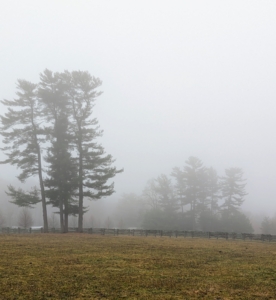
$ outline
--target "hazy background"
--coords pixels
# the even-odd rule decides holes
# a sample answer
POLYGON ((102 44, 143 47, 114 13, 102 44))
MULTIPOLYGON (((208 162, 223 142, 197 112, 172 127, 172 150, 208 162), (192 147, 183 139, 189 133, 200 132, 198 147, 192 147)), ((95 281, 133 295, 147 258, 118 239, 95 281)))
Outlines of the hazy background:
MULTIPOLYGON (((40 72, 47 68, 53 71, 74 70, 86 70, 103 81, 101 89, 104 93, 98 99, 94 113, 105 132, 101 142, 105 149, 116 158, 116 166, 126 170, 115 178, 116 194, 102 202, 102 207, 108 206, 124 193, 141 193, 148 179, 164 173, 169 175, 174 166, 182 167, 189 156, 198 156, 207 167, 213 166, 222 176, 225 168, 241 167, 247 180, 247 197, 242 209, 256 213, 263 212, 270 216, 276 212, 276 144, 275 140, 276 116, 276 1, 174 1, 78 1, 26 1, 2 1, 0 16, 0 98, 13 99, 16 89, 15 82, 19 78, 38 83, 40 72)), ((0 178, 2 186, 14 181, 14 177, 19 174, 13 167, 1 165, 0 178)), ((5 112, 0 105, 1 113, 5 112)))

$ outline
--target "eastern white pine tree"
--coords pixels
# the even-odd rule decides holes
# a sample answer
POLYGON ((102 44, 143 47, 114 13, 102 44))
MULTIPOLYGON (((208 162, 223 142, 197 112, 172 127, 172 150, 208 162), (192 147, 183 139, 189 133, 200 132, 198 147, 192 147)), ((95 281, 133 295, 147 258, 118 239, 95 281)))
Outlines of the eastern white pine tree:
POLYGON ((73 148, 71 141, 70 124, 70 113, 69 104, 66 92, 67 85, 64 82, 61 74, 57 73, 53 74, 50 70, 46 70, 40 75, 39 95, 47 121, 47 129, 48 139, 50 143, 45 159, 48 164, 47 173, 48 177, 45 179, 46 195, 48 202, 59 209, 60 222, 61 232, 68 232, 68 219, 70 214, 77 215, 77 204, 75 198, 78 182, 76 159, 72 156, 73 148))
MULTIPOLYGON (((17 91, 18 98, 13 100, 3 100, 0 102, 8 108, 8 112, 1 116, 1 128, 0 133, 4 138, 3 143, 7 145, 1 149, 8 157, 6 160, 1 162, 17 166, 22 171, 18 177, 21 182, 32 176, 38 176, 39 181, 43 215, 44 231, 48 233, 48 227, 46 203, 44 188, 41 151, 41 145, 45 142, 43 129, 41 128, 42 116, 37 94, 37 85, 24 80, 18 80, 17 91)), ((12 188, 8 191, 11 193, 17 190, 12 188)), ((23 199, 25 202, 26 198, 24 195, 23 199)))
POLYGON ((196 220, 199 213, 203 206, 203 204, 205 208, 205 204, 202 200, 203 195, 202 182, 202 175, 205 169, 203 165, 202 161, 195 157, 189 157, 184 168, 184 175, 186 187, 185 195, 186 199, 186 203, 190 205, 190 209, 189 213, 191 220, 191 226, 194 231, 196 224, 196 220))
POLYGON ((207 175, 207 202, 208 202, 211 213, 213 214, 217 212, 219 208, 218 202, 221 197, 221 191, 220 187, 219 180, 216 170, 211 167, 211 168, 206 169, 207 175))
POLYGON ((237 212, 240 207, 244 201, 244 196, 248 195, 245 191, 245 187, 246 185, 245 180, 241 177, 243 177, 243 173, 242 169, 238 168, 229 168, 231 169, 226 169, 225 172, 226 176, 222 177, 221 184, 222 198, 224 201, 220 208, 222 212, 223 213, 227 216, 233 215, 236 211, 237 212))
POLYGON ((184 212, 184 208, 187 203, 186 201, 187 201, 185 194, 186 192, 186 183, 184 173, 185 172, 181 171, 178 167, 174 167, 172 172, 171 175, 175 180, 175 186, 174 184, 175 193, 181 207, 181 210, 183 214, 184 212))
POLYGON ((114 160, 111 155, 106 155, 102 145, 98 144, 97 138, 101 136, 103 132, 99 128, 97 119, 92 117, 94 103, 96 99, 101 93, 96 90, 102 84, 98 78, 93 77, 87 72, 75 71, 63 73, 65 78, 67 75, 68 89, 68 96, 71 109, 72 110, 73 138, 78 154, 78 182, 79 186, 78 191, 79 212, 78 228, 81 233, 83 229, 83 215, 84 211, 83 202, 84 197, 94 200, 96 200, 114 193, 114 183, 109 183, 109 179, 113 178, 118 173, 124 170, 118 170, 113 166, 114 160))
POLYGON ((174 189, 170 179, 165 175, 163 174, 158 177, 157 176, 155 190, 157 194, 159 207, 160 206, 166 213, 172 213, 176 212, 179 208, 179 205, 177 197, 175 197, 174 189))

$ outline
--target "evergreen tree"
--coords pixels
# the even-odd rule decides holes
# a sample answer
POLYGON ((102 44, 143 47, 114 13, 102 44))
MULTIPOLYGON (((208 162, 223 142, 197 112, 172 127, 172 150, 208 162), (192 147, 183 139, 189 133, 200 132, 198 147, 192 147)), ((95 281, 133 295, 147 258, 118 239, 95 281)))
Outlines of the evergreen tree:
MULTIPOLYGON (((35 175, 38 176, 40 186, 40 190, 43 214, 44 231, 48 233, 48 227, 46 203, 44 188, 42 164, 41 151, 41 144, 45 141, 44 136, 44 132, 40 126, 42 119, 41 108, 38 101, 37 94, 37 85, 24 80, 18 80, 17 91, 18 98, 13 100, 2 100, 1 103, 8 107, 8 112, 3 116, 1 116, 1 133, 4 138, 3 142, 7 146, 1 149, 8 157, 6 160, 1 162, 17 166, 22 171, 18 177, 18 178, 22 183, 28 178, 35 175)), ((24 201, 27 199, 23 197, 24 201)), ((15 189, 9 191, 15 191, 15 189)))
POLYGON ((78 186, 77 175, 77 167, 74 159, 68 151, 66 137, 66 135, 60 134, 59 130, 57 130, 58 133, 51 146, 48 150, 48 154, 45 160, 48 162, 49 166, 47 174, 48 174, 48 178, 45 179, 45 185, 48 189, 46 191, 46 195, 52 205, 59 208, 60 224, 62 232, 68 232, 68 221, 69 215, 74 215, 78 214, 78 210, 77 201, 75 198, 76 192, 78 186))
POLYGON ((221 216, 219 223, 219 230, 222 231, 227 232, 248 233, 253 233, 253 228, 251 223, 248 217, 239 211, 235 211, 231 214, 229 215, 227 211, 222 211, 221 216))
POLYGON ((153 209, 157 209, 159 204, 158 203, 158 196, 156 190, 156 184, 155 179, 152 179, 148 181, 146 186, 144 190, 143 191, 142 197, 143 197, 145 204, 149 206, 153 209))
POLYGON ((195 157, 189 157, 184 168, 184 175, 186 186, 185 199, 186 197, 186 203, 190 205, 190 210, 189 214, 190 216, 192 229, 194 230, 196 226, 196 221, 199 211, 205 204, 203 200, 203 194, 205 194, 202 189, 202 180, 204 169, 202 161, 195 157))
POLYGON ((171 181, 166 175, 162 174, 156 179, 156 183, 155 190, 158 196, 158 203, 160 207, 161 208, 167 213, 174 213, 179 209, 179 205, 178 200, 175 196, 173 187, 171 181))
POLYGON ((184 213, 184 207, 187 203, 187 200, 185 196, 186 190, 186 185, 184 173, 185 172, 181 171, 178 167, 174 167, 172 172, 171 175, 171 176, 175 178, 175 182, 176 182, 174 187, 175 189, 176 196, 180 204, 181 208, 182 214, 184 213))
POLYGON ((201 187, 202 191, 200 194, 202 198, 201 206, 198 206, 199 212, 198 210, 199 216, 199 222, 201 230, 208 231, 214 231, 217 226, 219 218, 218 211, 218 201, 220 197, 220 188, 216 171, 212 168, 206 168, 202 174, 203 179, 201 183, 202 183, 201 187))
POLYGON ((197 172, 198 190, 198 202, 196 206, 196 213, 198 214, 203 213, 207 211, 209 211, 210 201, 210 200, 208 197, 209 193, 208 184, 208 175, 209 175, 206 168, 204 167, 200 167, 197 172))
POLYGON ((44 105, 43 111, 47 117, 48 125, 47 130, 49 141, 52 143, 47 152, 46 161, 48 164, 48 177, 45 181, 45 185, 48 189, 46 191, 46 195, 52 205, 59 208, 60 223, 61 231, 66 233, 68 230, 68 218, 70 214, 77 214, 77 204, 74 198, 78 185, 78 181, 76 161, 72 156, 71 153, 73 151, 72 140, 70 129, 70 115, 69 102, 66 93, 67 86, 60 73, 53 74, 50 70, 45 70, 40 77, 40 81, 39 94, 41 101, 44 105))
POLYGON ((220 208, 224 215, 228 215, 228 216, 232 215, 236 212, 237 212, 240 207, 244 201, 244 196, 246 196, 245 188, 246 184, 244 179, 242 178, 243 174, 242 170, 239 168, 229 168, 231 169, 226 169, 225 172, 226 176, 222 178, 221 185, 222 197, 224 201, 220 208))
POLYGON ((212 214, 215 214, 218 210, 219 208, 218 201, 220 198, 221 197, 220 192, 221 191, 220 188, 219 179, 216 170, 211 167, 206 170, 207 174, 207 187, 208 191, 207 196, 208 200, 207 201, 209 204, 210 210, 212 214))
POLYGON ((263 234, 274 234, 275 228, 273 227, 275 227, 273 223, 273 220, 271 218, 267 217, 265 217, 262 222, 261 225, 261 230, 263 234))
MULTIPOLYGON (((18 80, 18 99, 10 101, 4 99, 2 103, 8 107, 8 112, 1 118, 2 124, 1 133, 4 137, 4 142, 7 146, 1 149, 9 156, 3 163, 8 163, 18 166, 22 171, 18 178, 23 182, 30 176, 38 175, 43 210, 44 230, 48 231, 46 203, 46 194, 50 203, 54 206, 59 207, 62 232, 68 225, 68 215, 79 214, 79 231, 82 232, 83 224, 83 215, 85 211, 83 204, 84 197, 96 200, 114 193, 114 185, 108 181, 121 171, 112 166, 114 160, 111 155, 105 154, 104 148, 95 140, 103 134, 99 128, 97 119, 92 118, 92 114, 95 100, 102 93, 95 90, 102 84, 100 80, 91 76, 88 72, 76 71, 72 72, 54 73, 46 69, 41 75, 39 86, 23 80, 18 80), (46 163, 48 177, 44 183, 41 154, 42 144, 47 147, 46 163), (46 181, 47 191, 45 195, 44 185, 46 181)), ((30 197, 30 193, 9 186, 8 194, 13 198, 12 202, 22 206, 29 206, 40 200, 30 197)))
POLYGON ((79 212, 78 228, 81 233, 83 229, 83 215, 84 211, 83 202, 84 197, 94 200, 96 200, 114 193, 114 184, 107 182, 118 173, 124 170, 118 170, 112 166, 114 160, 111 155, 106 155, 102 146, 96 142, 96 139, 101 136, 103 132, 99 128, 97 118, 92 118, 92 114, 95 100, 102 93, 95 90, 101 85, 101 81, 97 78, 91 76, 88 72, 75 71, 73 72, 65 72, 63 77, 67 79, 68 87, 68 95, 70 106, 72 110, 73 120, 73 137, 78 153, 78 182, 79 186, 78 191, 79 212))

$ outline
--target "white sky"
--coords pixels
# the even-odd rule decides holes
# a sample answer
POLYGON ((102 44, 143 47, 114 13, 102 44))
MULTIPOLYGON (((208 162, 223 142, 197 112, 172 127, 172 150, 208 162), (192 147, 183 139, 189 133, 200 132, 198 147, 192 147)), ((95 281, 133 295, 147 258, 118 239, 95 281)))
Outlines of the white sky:
MULTIPOLYGON (((113 155, 119 168, 124 167, 125 172, 115 178, 116 197, 129 192, 141 193, 148 179, 164 173, 169 174, 174 166, 182 167, 189 156, 197 156, 208 166, 213 166, 222 176, 225 168, 242 167, 248 182, 247 188, 248 196, 243 208, 258 211, 276 212, 276 144, 275 140, 276 118, 276 1, 220 1, 150 1, 104 1, 61 1, 1 1, 0 18, 0 98, 12 99, 15 95, 15 83, 18 78, 38 82, 40 72, 47 68, 53 71, 74 70, 85 70, 104 81, 101 90, 105 93, 96 101, 95 114, 105 134, 101 141, 107 152, 113 155)), ((1 166, 1 177, 6 180, 15 176, 14 169, 8 166, 1 166)))

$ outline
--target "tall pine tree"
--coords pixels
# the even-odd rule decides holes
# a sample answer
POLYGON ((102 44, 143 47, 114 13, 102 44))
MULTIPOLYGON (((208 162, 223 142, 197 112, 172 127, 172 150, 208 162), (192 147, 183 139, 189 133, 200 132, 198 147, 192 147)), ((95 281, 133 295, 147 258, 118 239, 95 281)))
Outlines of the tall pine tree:
POLYGON ((222 193, 222 197, 224 201, 220 208, 222 212, 223 213, 227 216, 230 216, 236 213, 244 201, 244 196, 248 195, 245 191, 245 187, 246 185, 245 180, 241 177, 243 177, 243 173, 242 169, 238 168, 229 168, 231 169, 226 169, 225 172, 226 176, 222 177, 221 184, 222 193))
POLYGON ((92 77, 88 72, 74 71, 72 72, 65 72, 64 76, 67 76, 68 88, 68 95, 72 111, 73 119, 73 138, 78 154, 78 182, 79 186, 78 191, 79 210, 78 231, 83 232, 83 216, 84 210, 83 203, 84 197, 94 200, 96 200, 114 193, 114 184, 107 182, 118 173, 124 170, 118 170, 112 166, 114 160, 111 155, 106 155, 103 146, 97 143, 96 139, 101 136, 103 132, 99 128, 97 119, 92 117, 94 103, 96 99, 101 93, 96 90, 102 84, 98 78, 92 77))
MULTIPOLYGON (((44 131, 40 125, 43 120, 42 114, 37 95, 37 85, 24 80, 18 80, 17 91, 18 98, 13 100, 3 100, 0 102, 8 108, 8 112, 3 116, 1 116, 1 134, 4 138, 3 143, 7 145, 1 149, 8 157, 6 160, 1 162, 17 166, 21 171, 21 172, 18 178, 22 183, 28 178, 32 176, 38 176, 39 181, 43 215, 44 232, 48 232, 48 227, 46 201, 44 188, 42 164, 41 150, 41 146, 45 141, 44 131)), ((8 190, 12 197, 16 197, 16 189, 12 188, 8 190)), ((22 197, 22 201, 26 200, 26 195, 22 197)), ((21 196, 25 193, 21 190, 21 196)))
POLYGON ((205 169, 201 160, 196 157, 190 156, 186 162, 186 166, 184 168, 184 175, 186 186, 185 196, 186 198, 186 203, 190 205, 190 210, 189 214, 191 219, 191 226, 194 231, 196 227, 197 216, 204 205, 205 208, 205 205, 203 197, 205 193, 202 188, 202 180, 203 174, 205 169))
POLYGON ((46 191, 46 195, 52 205, 59 208, 60 223, 61 231, 68 232, 68 218, 70 214, 77 214, 77 209, 76 200, 74 199, 78 185, 78 180, 76 160, 72 155, 74 149, 72 143, 72 136, 70 128, 71 112, 69 107, 69 103, 67 95, 67 85, 64 81, 61 73, 53 73, 46 69, 40 76, 39 94, 41 102, 45 105, 43 110, 47 118, 48 124, 47 131, 49 140, 51 145, 48 149, 46 159, 48 166, 47 177, 45 181, 46 191))

